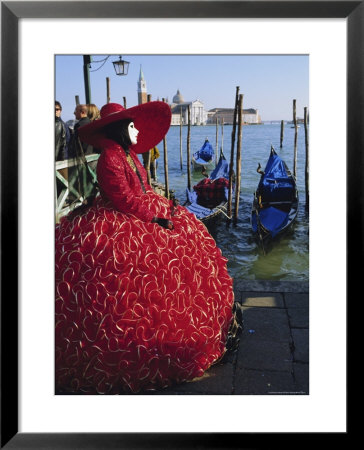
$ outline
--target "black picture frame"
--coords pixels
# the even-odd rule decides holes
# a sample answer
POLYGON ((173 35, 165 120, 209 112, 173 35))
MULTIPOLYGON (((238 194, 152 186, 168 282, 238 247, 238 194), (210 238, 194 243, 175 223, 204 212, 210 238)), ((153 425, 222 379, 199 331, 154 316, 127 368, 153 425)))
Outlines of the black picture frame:
MULTIPOLYGON (((363 263, 360 257, 363 253, 363 200, 364 94, 364 1, 250 1, 197 1, 193 2, 177 1, 140 1, 88 2, 85 9, 85 2, 9 1, 1 2, 1 448, 12 449, 93 449, 116 448, 121 449, 152 448, 158 449, 207 448, 261 448, 265 441, 272 444, 279 435, 283 447, 291 435, 243 433, 117 433, 18 433, 18 325, 15 320, 18 316, 18 200, 18 70, 19 43, 18 38, 18 23, 20 18, 109 18, 113 17, 172 18, 347 18, 347 24, 347 209, 347 300, 351 293, 360 292, 359 282, 363 273, 363 263)), ((307 434, 299 438, 301 445, 311 436, 307 434)), ((230 414, 234 421, 235 411, 222 411, 221 414, 230 414)), ((341 437, 349 437, 348 432, 335 437, 335 443, 341 437)), ((242 401, 239 407, 244 407, 242 401)))

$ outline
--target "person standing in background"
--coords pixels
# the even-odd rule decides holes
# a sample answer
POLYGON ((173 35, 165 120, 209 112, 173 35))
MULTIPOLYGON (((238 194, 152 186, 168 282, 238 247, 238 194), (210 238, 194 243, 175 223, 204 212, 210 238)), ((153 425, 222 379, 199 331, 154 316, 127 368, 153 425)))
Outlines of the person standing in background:
POLYGON ((60 161, 64 160, 68 158, 68 148, 70 141, 70 132, 68 127, 66 123, 61 119, 62 107, 60 101, 55 101, 55 160, 60 161))
MULTIPOLYGON (((101 119, 100 118, 100 111, 96 105, 94 104, 88 104, 87 107, 88 111, 87 115, 91 122, 95 120, 101 119)), ((94 147, 93 148, 93 153, 101 154, 101 150, 94 147)))
POLYGON ((95 104, 88 104, 87 107, 87 116, 90 120, 91 121, 100 119, 100 112, 98 108, 95 104))
MULTIPOLYGON (((71 134, 68 125, 61 119, 62 107, 60 101, 55 101, 55 161, 63 161, 68 159, 69 155, 68 155, 71 138, 71 134)), ((57 178, 56 181, 56 189, 57 199, 62 192, 64 188, 64 184, 61 180, 57 178)), ((68 181, 68 167, 61 168, 63 169, 58 169, 59 175, 68 181)))
MULTIPOLYGON (((77 104, 74 113, 75 117, 78 122, 75 124, 73 138, 70 147, 69 157, 72 158, 76 157, 79 153, 78 146, 79 148, 79 141, 78 130, 83 126, 87 125, 92 122, 88 117, 88 110, 87 105, 83 104, 77 104)), ((85 155, 93 153, 93 148, 80 140, 83 152, 85 155)))

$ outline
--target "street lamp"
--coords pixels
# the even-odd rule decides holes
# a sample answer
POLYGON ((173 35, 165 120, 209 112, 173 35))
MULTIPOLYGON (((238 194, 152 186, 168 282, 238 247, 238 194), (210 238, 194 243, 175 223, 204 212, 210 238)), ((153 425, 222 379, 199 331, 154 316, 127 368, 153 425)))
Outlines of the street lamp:
POLYGON ((117 76, 118 75, 126 75, 128 74, 129 62, 127 61, 122 60, 122 58, 123 57, 119 56, 119 60, 113 62, 114 68, 117 76))
MULTIPOLYGON (((103 66, 110 57, 110 55, 106 56, 103 60, 97 61, 92 61, 91 55, 83 55, 83 66, 84 78, 85 92, 86 104, 91 104, 91 97, 90 76, 90 72, 95 72, 102 68, 103 66), (98 63, 102 63, 101 66, 96 69, 90 71, 91 63, 93 64, 98 63)), ((129 62, 122 60, 122 56, 119 56, 119 60, 113 62, 114 68, 117 75, 128 75, 129 62)))

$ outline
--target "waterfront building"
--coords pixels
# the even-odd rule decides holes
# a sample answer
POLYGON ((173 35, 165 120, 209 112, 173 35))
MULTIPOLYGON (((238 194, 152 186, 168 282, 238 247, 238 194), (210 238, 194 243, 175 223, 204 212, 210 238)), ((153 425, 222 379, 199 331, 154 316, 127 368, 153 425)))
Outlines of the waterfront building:
POLYGON ((173 98, 171 103, 172 117, 171 125, 180 125, 182 116, 182 123, 186 125, 188 122, 188 106, 190 106, 191 121, 191 125, 205 125, 207 121, 207 112, 205 111, 203 102, 197 98, 195 101, 185 101, 182 95, 178 89, 176 94, 173 98))
POLYGON ((243 109, 243 123, 248 124, 260 124, 261 122, 261 118, 259 114, 257 109, 249 108, 251 109, 243 109))
MULTIPOLYGON (((215 124, 217 118, 220 124, 223 120, 225 124, 233 124, 234 112, 234 108, 215 108, 208 111, 208 119, 207 123, 211 124, 215 124)), ((243 109, 243 124, 261 124, 261 118, 257 109, 249 108, 251 109, 243 109)))

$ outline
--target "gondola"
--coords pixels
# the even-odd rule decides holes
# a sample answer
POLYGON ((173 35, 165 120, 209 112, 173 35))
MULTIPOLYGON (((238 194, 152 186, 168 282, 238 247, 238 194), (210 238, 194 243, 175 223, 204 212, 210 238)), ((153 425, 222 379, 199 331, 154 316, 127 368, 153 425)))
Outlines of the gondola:
POLYGON ((194 170, 200 170, 200 171, 204 170, 212 169, 214 161, 214 151, 212 146, 206 137, 204 144, 200 149, 193 154, 191 164, 194 170))
POLYGON ((260 170, 260 163, 257 170, 261 175, 257 189, 254 195, 251 213, 251 225, 253 233, 264 254, 271 249, 273 243, 277 240, 291 228, 296 218, 298 210, 298 193, 294 176, 291 173, 286 164, 277 154, 272 146, 269 158, 266 166, 264 172, 260 170))
POLYGON ((211 173, 210 177, 202 179, 192 190, 186 189, 187 202, 183 205, 200 220, 206 225, 210 224, 216 220, 221 214, 226 215, 227 209, 228 190, 229 180, 229 164, 226 160, 222 151, 221 150, 219 161, 216 167, 211 173))

